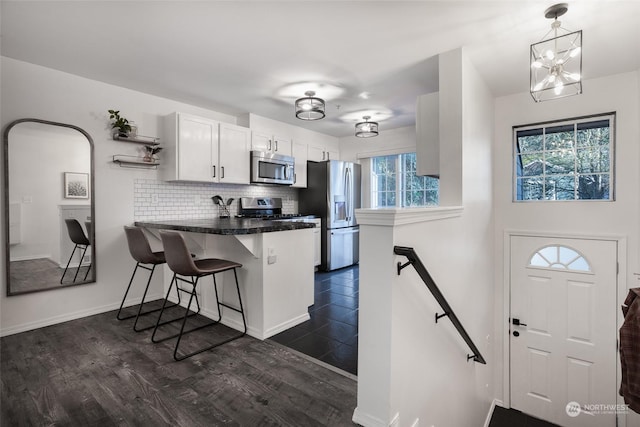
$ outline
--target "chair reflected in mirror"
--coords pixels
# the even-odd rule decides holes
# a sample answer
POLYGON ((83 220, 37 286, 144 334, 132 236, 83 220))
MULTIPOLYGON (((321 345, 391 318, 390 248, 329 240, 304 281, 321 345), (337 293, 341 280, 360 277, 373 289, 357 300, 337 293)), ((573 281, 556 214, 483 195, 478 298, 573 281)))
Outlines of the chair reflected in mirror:
MULTIPOLYGON (((73 259, 76 250, 82 253, 73 279, 72 284, 76 282, 79 273, 84 261, 87 250, 91 245, 80 224, 76 219, 65 219, 65 222, 70 240, 74 243, 74 247, 68 261, 59 283, 62 284, 65 276, 73 259)), ((90 262, 84 276, 84 281, 86 281, 92 264, 90 262)), ((90 222, 87 229, 90 230, 90 222)))

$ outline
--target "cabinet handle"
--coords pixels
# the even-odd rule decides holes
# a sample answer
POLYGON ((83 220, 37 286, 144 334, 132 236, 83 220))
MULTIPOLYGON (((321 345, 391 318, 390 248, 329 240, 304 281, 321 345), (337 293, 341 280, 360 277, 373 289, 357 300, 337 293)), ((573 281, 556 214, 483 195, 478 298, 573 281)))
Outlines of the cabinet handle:
POLYGON ((327 160, 330 160, 330 153, 328 152, 326 152, 327 156, 327 160))
POLYGON ((269 140, 269 144, 268 149, 270 152, 272 149, 272 142, 273 141, 269 140))
POLYGON ((221 179, 224 179, 224 166, 221 166, 221 179))
POLYGON ((212 177, 215 178, 216 176, 216 166, 214 165, 212 166, 213 170, 213 174, 212 177))
POLYGON ((276 139, 275 144, 275 150, 277 153, 278 149, 278 142, 276 139))
POLYGON ((298 174, 294 173, 294 185, 297 181, 297 175, 298 174))
POLYGON ((325 151, 323 151, 322 154, 323 157, 322 158, 323 162, 325 159, 325 151))

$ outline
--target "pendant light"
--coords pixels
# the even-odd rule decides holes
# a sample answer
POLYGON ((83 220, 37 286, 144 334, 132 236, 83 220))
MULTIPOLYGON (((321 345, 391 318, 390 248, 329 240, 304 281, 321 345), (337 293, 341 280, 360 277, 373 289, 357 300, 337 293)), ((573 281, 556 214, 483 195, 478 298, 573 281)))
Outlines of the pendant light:
POLYGON ((582 31, 571 32, 561 27, 561 23, 557 18, 565 14, 569 8, 566 2, 549 7, 545 12, 545 18, 554 20, 551 25, 551 30, 544 36, 542 41, 530 46, 530 91, 533 99, 537 102, 575 95, 582 93, 582 31))
POLYGON ((305 92, 306 97, 300 98, 295 101, 295 106, 296 116, 298 119, 310 121, 325 118, 325 102, 323 99, 316 97, 314 90, 305 92))
POLYGON ((355 135, 357 137, 365 138, 378 136, 379 132, 378 131, 378 122, 369 122, 370 116, 363 116, 364 122, 360 122, 355 125, 356 130, 355 135))

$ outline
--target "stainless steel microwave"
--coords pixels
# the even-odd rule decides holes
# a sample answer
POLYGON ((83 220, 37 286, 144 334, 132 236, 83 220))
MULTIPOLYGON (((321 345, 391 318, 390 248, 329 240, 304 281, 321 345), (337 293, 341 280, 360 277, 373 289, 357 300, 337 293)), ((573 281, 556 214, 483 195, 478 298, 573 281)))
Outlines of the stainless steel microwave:
POLYGON ((251 183, 273 184, 292 185, 294 182, 294 157, 258 151, 251 151, 251 183))

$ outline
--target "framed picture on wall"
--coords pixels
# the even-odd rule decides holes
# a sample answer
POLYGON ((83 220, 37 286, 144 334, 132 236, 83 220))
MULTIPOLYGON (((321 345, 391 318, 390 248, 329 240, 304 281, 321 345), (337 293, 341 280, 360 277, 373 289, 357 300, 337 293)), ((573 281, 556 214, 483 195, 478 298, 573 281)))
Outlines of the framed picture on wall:
POLYGON ((64 197, 70 199, 89 199, 89 173, 84 173, 64 172, 64 197))

